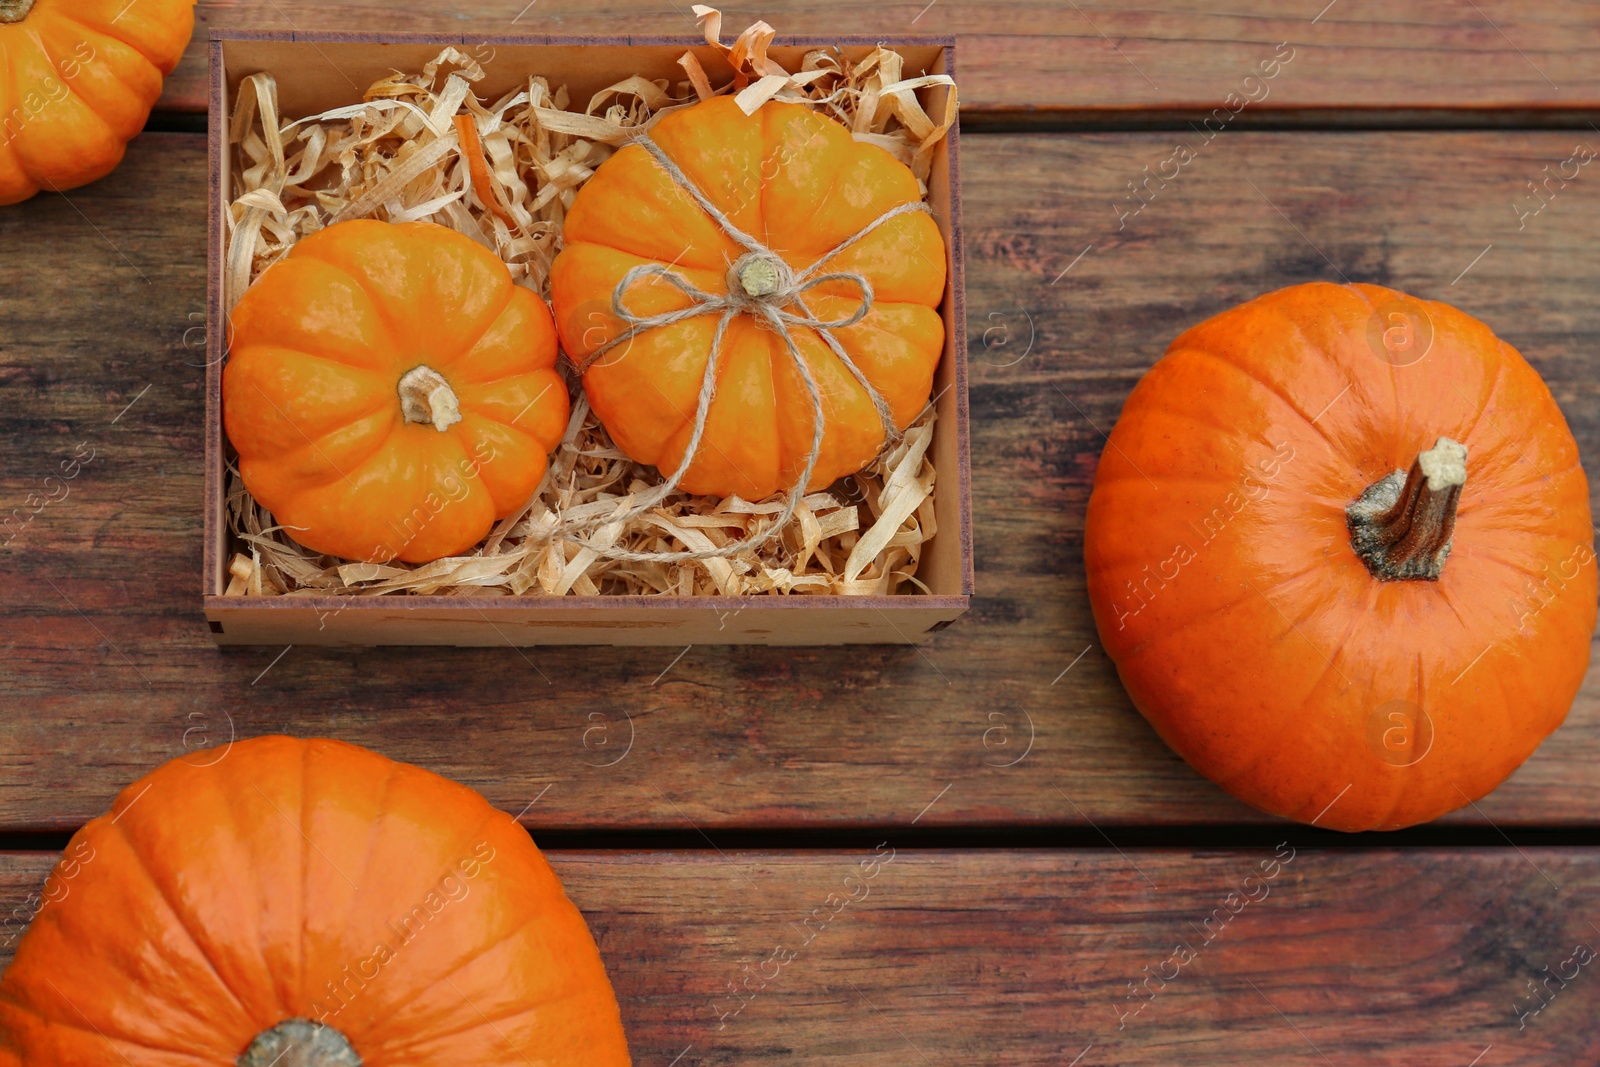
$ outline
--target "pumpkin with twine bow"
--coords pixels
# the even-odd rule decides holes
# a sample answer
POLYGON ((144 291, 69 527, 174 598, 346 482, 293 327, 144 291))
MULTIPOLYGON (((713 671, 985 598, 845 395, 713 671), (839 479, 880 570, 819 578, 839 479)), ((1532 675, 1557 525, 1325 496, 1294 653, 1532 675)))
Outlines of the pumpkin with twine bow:
POLYGON ((0 1067, 154 1067, 179 1063, 233 1067, 461 1067, 625 1067, 630 1062, 617 1004, 586 922, 522 826, 464 786, 340 741, 261 737, 174 759, 123 791, 109 812, 78 831, 46 883, 42 903, 0 984, 0 1067))
POLYGON ((1596 618, 1597 577, 1587 482, 1563 415, 1537 372, 1483 324, 1453 308, 1375 286, 1314 283, 1283 289, 1218 315, 1179 336, 1128 398, 1101 458, 1088 508, 1084 552, 1098 633, 1136 706, 1180 755, 1235 796, 1267 812, 1338 830, 1396 829, 1435 818, 1490 793, 1561 723, 1585 675, 1596 618))
POLYGON ((589 402, 617 445, 636 462, 656 466, 666 477, 635 509, 651 507, 673 490, 759 500, 788 488, 790 510, 802 494, 863 468, 926 406, 945 337, 939 306, 946 287, 945 245, 911 171, 878 146, 857 142, 841 124, 800 104, 769 101, 748 115, 732 97, 717 97, 667 115, 603 164, 577 195, 564 224, 564 246, 551 271, 551 299, 564 349, 582 373, 589 402))
POLYGON ((228 437, 238 451, 240 475, 254 498, 304 546, 351 560, 424 562, 464 552, 525 503, 544 476, 550 451, 562 437, 569 412, 568 389, 554 369, 557 345, 549 310, 537 293, 514 284, 504 263, 469 237, 433 223, 353 220, 332 225, 299 241, 285 258, 266 269, 233 310, 229 360, 223 376, 223 412, 228 437))
POLYGON ((0 0, 0 206, 24 201, 43 189, 58 192, 84 185, 109 173, 122 160, 127 142, 141 131, 162 89, 163 78, 175 69, 193 33, 193 0, 0 0))

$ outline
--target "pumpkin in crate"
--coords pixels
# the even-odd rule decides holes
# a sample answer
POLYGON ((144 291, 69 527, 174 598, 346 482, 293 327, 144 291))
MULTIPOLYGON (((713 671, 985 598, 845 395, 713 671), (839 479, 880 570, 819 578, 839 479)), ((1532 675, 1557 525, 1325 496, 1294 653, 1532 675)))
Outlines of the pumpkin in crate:
POLYGON ((0 983, 0 1067, 141 1067, 181 1063, 236 1067, 388 1067, 523 1067, 620 1067, 630 1063, 617 1005, 586 923, 523 828, 471 789, 340 741, 264 737, 173 760, 122 791, 111 811, 78 831, 46 885, 43 904, 0 983))
POLYGON ((584 373, 589 402, 616 444, 635 461, 655 466, 689 492, 760 499, 803 482, 813 490, 862 468, 925 408, 945 340, 938 309, 946 286, 946 249, 913 173, 882 148, 857 141, 839 122, 799 104, 771 102, 747 116, 732 97, 718 97, 670 114, 601 165, 577 195, 564 224, 564 245, 551 270, 551 297, 564 349, 584 373))
POLYGON ((108 174, 123 159, 126 143, 140 132, 161 92, 164 77, 175 69, 193 33, 193 0, 0 0, 0 191, 0 206, 27 200, 42 189, 57 192, 80 186, 108 174))
POLYGON ((312 233, 262 273, 231 312, 229 359, 223 377, 223 418, 246 488, 298 542, 316 551, 353 560, 423 562, 466 551, 531 497, 547 469, 549 452, 562 438, 569 413, 568 389, 554 367, 559 352, 549 310, 538 294, 514 284, 507 268, 492 252, 456 231, 434 224, 352 220, 312 233))
POLYGON ((1129 396, 1100 461, 1088 509, 1084 548, 1095 624, 1134 703, 1178 754, 1237 797, 1270 813, 1341 830, 1394 829, 1433 819, 1490 793, 1562 722, 1585 674, 1596 617, 1597 583, 1588 485, 1563 415, 1537 372, 1484 325, 1454 308, 1374 286, 1313 283, 1271 293, 1206 321, 1179 337, 1129 396))

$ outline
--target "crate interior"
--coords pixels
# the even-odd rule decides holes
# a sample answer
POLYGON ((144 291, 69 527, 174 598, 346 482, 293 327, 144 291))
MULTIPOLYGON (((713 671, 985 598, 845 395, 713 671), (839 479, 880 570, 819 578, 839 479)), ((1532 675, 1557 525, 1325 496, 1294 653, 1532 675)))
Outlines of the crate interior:
MULTIPOLYGON (((238 84, 252 73, 269 72, 277 81, 282 120, 361 102, 363 89, 394 71, 418 71, 449 45, 480 62, 486 77, 472 87, 481 99, 493 99, 513 90, 531 76, 544 76, 552 86, 567 85, 573 102, 586 102, 591 95, 631 75, 680 82, 685 74, 677 60, 687 51, 695 53, 715 86, 725 83, 731 73, 720 53, 704 43, 688 40, 630 44, 592 41, 521 43, 504 39, 416 38, 388 42, 295 35, 297 39, 244 38, 220 40, 214 82, 212 136, 225 137, 238 84)), ((931 451, 939 476, 933 499, 938 533, 925 547, 917 574, 935 596, 970 596, 972 584, 967 510, 965 328, 962 315, 957 188, 951 146, 957 134, 954 129, 937 150, 929 180, 929 200, 949 250, 949 276, 941 311, 946 327, 946 348, 933 382, 937 419, 931 451)), ((214 306, 211 359, 216 369, 208 409, 208 430, 214 444, 210 499, 212 539, 205 592, 220 597, 227 584, 226 566, 236 548, 225 519, 225 471, 220 408, 220 366, 225 356, 220 308, 214 306)), ((949 51, 942 43, 885 43, 905 57, 904 77, 946 72, 949 51)), ((837 44, 816 39, 773 47, 768 54, 790 69, 798 69, 805 52, 831 45, 855 61, 868 56, 876 45, 859 41, 837 44)), ((232 150, 225 144, 214 147, 219 200, 217 219, 225 218, 231 190, 232 150)), ((917 91, 923 107, 935 122, 943 121, 947 92, 933 86, 917 91)), ((213 263, 225 270, 224 234, 212 232, 213 263)), ((213 293, 223 292, 222 278, 212 278, 213 293)), ((884 600, 918 599, 914 592, 884 600)), ((709 603, 726 598, 696 597, 709 603)), ((846 599, 809 596, 808 600, 846 599)))

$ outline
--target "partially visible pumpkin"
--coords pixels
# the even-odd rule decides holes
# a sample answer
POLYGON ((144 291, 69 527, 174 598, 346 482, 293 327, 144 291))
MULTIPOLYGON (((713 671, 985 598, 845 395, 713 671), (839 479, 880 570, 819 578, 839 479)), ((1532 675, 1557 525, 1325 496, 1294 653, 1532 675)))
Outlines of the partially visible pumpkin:
POLYGON ((494 522, 526 504, 547 469, 549 452, 562 438, 570 409, 566 385, 554 369, 558 348, 548 307, 536 293, 514 284, 505 266, 488 248, 437 224, 352 220, 329 227, 300 240, 284 259, 268 267, 231 313, 230 355, 223 377, 223 417, 247 489, 298 542, 316 551, 354 560, 423 562, 464 552, 484 537, 494 522))
POLYGON ((1130 395, 1103 452, 1088 507, 1084 551, 1095 624, 1135 705, 1183 758, 1238 798, 1271 813, 1339 830, 1392 829, 1427 821, 1489 794, 1561 723, 1585 675, 1596 618, 1597 581, 1588 485, 1563 415, 1537 372, 1484 325, 1456 309, 1375 286, 1311 283, 1274 292, 1212 318, 1180 335, 1130 395))
MULTIPOLYGON (((832 258, 828 254, 893 208, 921 203, 921 190, 912 172, 880 147, 856 141, 842 124, 800 104, 770 102, 748 117, 731 97, 718 97, 666 116, 650 131, 653 142, 734 226, 776 253, 755 255, 731 237, 643 146, 629 144, 600 166, 578 194, 564 224, 564 245, 551 270, 551 297, 564 349, 579 364, 629 328, 612 313, 614 290, 631 268, 651 264, 668 268, 703 292, 723 298, 734 291, 796 311, 770 290, 778 275, 803 272, 826 257, 822 273, 851 272, 867 278, 875 299, 866 319, 831 333, 884 399, 897 429, 904 429, 926 404, 945 340, 938 310, 946 284, 945 246, 934 219, 919 210, 896 216, 832 258)), ((679 485, 692 492, 760 500, 797 483, 812 449, 815 418, 808 388, 780 337, 755 314, 741 313, 731 321, 722 344, 704 438, 679 485)), ((633 459, 670 474, 685 458, 719 315, 704 314, 641 333, 594 360, 583 377, 590 404, 618 446, 633 459)), ((821 487, 870 463, 885 442, 886 429, 869 394, 814 329, 800 325, 790 329, 822 395, 824 436, 808 488, 821 487)), ((623 305, 633 314, 650 317, 696 303, 666 280, 648 277, 626 290, 623 305)), ((847 320, 862 304, 861 290, 849 282, 833 281, 806 292, 804 302, 821 321, 847 320)))
POLYGON ((228 1067, 526 1067, 623 1067, 630 1062, 614 996, 586 923, 523 828, 472 790, 417 768, 338 741, 264 737, 173 760, 122 791, 110 811, 75 834, 0 985, 0 1067, 164 1067, 178 1063, 228 1067))
POLYGON ((162 89, 163 78, 175 69, 193 33, 193 0, 0 0, 0 191, 0 206, 20 202, 42 190, 64 191, 101 178, 121 163, 126 143, 141 131, 162 89))

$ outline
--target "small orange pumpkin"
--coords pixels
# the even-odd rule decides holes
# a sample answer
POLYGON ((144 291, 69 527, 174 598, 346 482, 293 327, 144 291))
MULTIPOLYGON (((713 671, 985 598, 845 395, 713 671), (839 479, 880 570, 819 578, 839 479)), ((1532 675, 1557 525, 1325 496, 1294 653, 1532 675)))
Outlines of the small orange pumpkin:
POLYGON ((671 474, 688 452, 713 346, 717 361, 703 438, 679 484, 690 492, 760 499, 797 484, 812 454, 816 411, 808 384, 771 320, 780 311, 823 324, 849 322, 864 305, 864 289, 854 281, 822 277, 855 274, 871 287, 871 310, 859 321, 827 330, 792 322, 788 330, 819 389, 824 437, 807 488, 819 488, 868 464, 883 446, 887 427, 864 379, 881 395, 894 430, 904 429, 926 404, 945 338, 938 310, 946 286, 945 247, 937 225, 923 209, 917 178, 884 149, 856 141, 841 124, 800 104, 768 103, 748 117, 731 97, 718 97, 666 116, 650 131, 651 146, 631 143, 605 162, 579 192, 564 224, 564 245, 551 273, 551 297, 564 349, 582 367, 588 400, 615 442, 629 457, 671 474), (635 332, 614 313, 614 297, 636 317, 648 318, 703 305, 679 281, 718 301, 740 302, 716 347, 722 308, 635 332), (700 205, 686 180, 749 241, 741 242, 700 205), (644 266, 665 273, 642 277, 618 292, 628 272, 644 266), (895 209, 902 211, 836 254, 835 250, 895 209), (829 334, 861 374, 860 379, 828 345, 829 334), (661 160, 680 168, 680 181, 661 160))
POLYGON ((227 1067, 390 1067, 526 1067, 624 1067, 630 1062, 615 998, 585 921, 524 829, 467 787, 340 741, 261 737, 173 760, 122 791, 110 811, 78 831, 46 884, 42 905, 0 983, 0 1067, 154 1067, 182 1062, 227 1067))
POLYGON ((175 69, 193 33, 193 0, 0 0, 0 111, 0 206, 23 201, 43 189, 61 192, 101 178, 121 163, 127 142, 141 131, 162 89, 163 78, 175 69))
POLYGON ((1130 395, 1100 461, 1088 509, 1084 548, 1091 601, 1100 636, 1136 706, 1183 759, 1237 797, 1267 812, 1339 830, 1394 829, 1430 820, 1490 793, 1561 723, 1585 675, 1596 618, 1597 583, 1588 487, 1574 440, 1548 388, 1522 357, 1481 323, 1453 308, 1375 286, 1311 283, 1271 293, 1202 323, 1180 336, 1130 395))
POLYGON ((246 488, 302 544, 318 552, 356 560, 421 562, 464 552, 486 535, 493 523, 522 507, 538 486, 570 413, 566 386, 554 369, 558 351, 549 309, 537 294, 514 284, 504 264, 486 248, 448 228, 425 222, 398 224, 353 219, 304 237, 249 288, 232 313, 230 355, 223 377, 223 415, 246 488))

